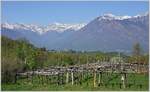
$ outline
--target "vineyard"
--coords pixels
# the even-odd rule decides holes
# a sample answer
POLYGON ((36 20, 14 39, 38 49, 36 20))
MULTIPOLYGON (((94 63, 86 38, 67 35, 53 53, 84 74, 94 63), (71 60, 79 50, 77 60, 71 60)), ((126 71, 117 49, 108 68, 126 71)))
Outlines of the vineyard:
MULTIPOLYGON (((119 62, 118 63, 104 62, 98 63, 94 63, 86 64, 78 66, 74 65, 75 66, 61 67, 52 67, 52 66, 47 69, 38 69, 34 71, 30 71, 22 73, 17 73, 16 76, 16 83, 19 83, 19 81, 22 81, 26 83, 36 84, 47 85, 51 86, 56 85, 58 88, 58 89, 56 88, 55 90, 59 90, 59 89, 59 87, 69 85, 73 87, 79 86, 84 87, 91 87, 93 88, 88 90, 95 90, 100 88, 106 88, 107 90, 112 89, 118 88, 120 90, 126 90, 130 89, 131 90, 135 88, 137 88, 139 90, 147 90, 148 86, 148 65, 140 64, 135 64, 119 62)), ((79 88, 75 90, 87 90, 85 89, 79 89, 79 88)), ((50 90, 54 90, 54 89, 48 89, 50 90)), ((71 89, 69 90, 73 90, 75 89, 71 89)), ((62 89, 61 89, 60 90, 64 90, 62 89)))
POLYGON ((129 56, 122 53, 115 52, 113 53, 105 53, 97 51, 95 52, 76 52, 71 50, 69 51, 49 51, 43 48, 36 48, 31 44, 25 41, 19 40, 12 40, 2 36, 2 74, 1 72, 2 80, 2 90, 8 91, 9 90, 37 90, 54 91, 58 90, 63 91, 71 90, 76 91, 91 91, 95 90, 99 91, 110 90, 138 90, 147 91, 149 87, 149 68, 148 63, 149 55, 143 55, 138 54, 136 49, 135 55, 131 55, 129 56))

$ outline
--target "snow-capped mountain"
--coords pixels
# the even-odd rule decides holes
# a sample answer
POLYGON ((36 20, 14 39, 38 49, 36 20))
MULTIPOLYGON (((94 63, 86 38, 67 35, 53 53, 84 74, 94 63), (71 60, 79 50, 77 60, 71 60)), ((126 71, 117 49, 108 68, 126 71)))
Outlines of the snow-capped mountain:
MULTIPOLYGON (((15 23, 17 24, 7 23, 8 22, 1 24, 2 28, 5 28, 13 30, 28 30, 39 33, 39 34, 43 34, 49 31, 54 31, 62 33, 62 32, 70 30, 79 31, 79 29, 83 28, 86 24, 87 23, 75 24, 67 24, 59 23, 55 22, 57 23, 52 23, 46 26, 42 26, 31 24, 27 24, 15 23)), ((112 14, 105 14, 101 16, 98 17, 98 19, 99 21, 104 20, 123 20, 128 19, 139 18, 145 16, 146 16, 149 14, 147 13, 143 15, 130 16, 126 15, 127 16, 116 16, 112 14)))
POLYGON ((116 16, 112 14, 104 14, 104 15, 99 17, 99 21, 104 20, 122 20, 131 18, 131 16, 116 16))
MULTIPOLYGON (((127 51, 131 51, 132 48, 134 43, 138 42, 140 43, 143 49, 143 51, 148 51, 149 43, 149 15, 147 14, 148 15, 143 15, 136 17, 134 16, 130 18, 119 20, 121 19, 109 19, 115 17, 110 17, 105 19, 99 20, 99 19, 104 17, 105 16, 100 16, 91 21, 85 26, 81 29, 83 31, 80 31, 77 33, 71 36, 67 43, 70 43, 71 45, 67 47, 76 48, 82 50, 82 49, 89 50, 96 50, 111 51, 115 51, 118 49, 127 51), (78 38, 81 37, 83 38, 78 38)), ((64 44, 62 43, 63 44, 58 44, 60 45, 64 44)))
POLYGON ((122 20, 134 18, 139 18, 145 16, 149 15, 148 14, 148 13, 143 14, 143 15, 129 16, 128 15, 122 16, 117 16, 110 13, 106 14, 105 14, 99 17, 99 21, 104 20, 122 20))
POLYGON ((4 28, 14 30, 28 30, 39 33, 39 34, 43 34, 49 31, 53 31, 62 32, 69 30, 73 30, 76 31, 83 27, 84 26, 86 25, 84 23, 80 24, 66 24, 56 23, 50 24, 47 26, 41 26, 30 24, 14 24, 8 23, 4 23, 1 25, 3 29, 4 28))
POLYGON ((144 52, 150 51, 149 50, 149 14, 147 13, 148 14, 133 16, 117 16, 110 14, 105 14, 96 18, 88 23, 86 24, 67 24, 55 23, 44 26, 22 24, 8 24, 10 23, 1 24, 1 34, 9 37, 13 39, 24 38, 28 39, 30 42, 39 47, 45 47, 48 49, 53 49, 62 50, 66 49, 83 50, 88 50, 86 51, 92 50, 111 51, 122 50, 127 51, 131 51, 132 48, 134 43, 138 42, 140 43, 142 47, 144 52))

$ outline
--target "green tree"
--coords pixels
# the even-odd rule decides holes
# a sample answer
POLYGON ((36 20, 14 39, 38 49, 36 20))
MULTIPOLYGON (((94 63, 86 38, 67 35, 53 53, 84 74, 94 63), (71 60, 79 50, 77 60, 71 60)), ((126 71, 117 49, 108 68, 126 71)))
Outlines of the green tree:
POLYGON ((141 52, 141 50, 140 43, 135 43, 133 47, 133 56, 140 56, 141 52))
POLYGON ((27 49, 29 50, 27 51, 28 55, 26 57, 26 64, 28 69, 32 70, 36 68, 37 67, 36 56, 36 51, 32 48, 31 47, 27 49))

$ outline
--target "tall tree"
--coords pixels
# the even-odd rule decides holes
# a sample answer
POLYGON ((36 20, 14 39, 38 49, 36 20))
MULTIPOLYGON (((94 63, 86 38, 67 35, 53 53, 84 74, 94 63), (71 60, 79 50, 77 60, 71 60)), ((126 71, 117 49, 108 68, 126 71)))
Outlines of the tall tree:
POLYGON ((139 44, 138 42, 134 44, 133 49, 133 56, 140 56, 141 52, 140 42, 139 44))
POLYGON ((133 57, 132 55, 133 60, 139 63, 141 62, 141 50, 142 52, 141 48, 140 43, 138 43, 138 42, 134 44, 133 49, 133 57))

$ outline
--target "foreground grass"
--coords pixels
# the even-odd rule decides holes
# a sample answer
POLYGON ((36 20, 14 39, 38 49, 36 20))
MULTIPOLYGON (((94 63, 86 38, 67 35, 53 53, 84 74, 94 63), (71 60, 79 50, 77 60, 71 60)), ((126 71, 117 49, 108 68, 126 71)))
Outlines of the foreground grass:
POLYGON ((148 84, 149 80, 148 79, 148 75, 140 74, 128 74, 127 83, 128 81, 127 85, 131 85, 130 87, 124 88, 119 88, 121 87, 117 84, 120 83, 121 83, 120 78, 121 77, 116 74, 113 74, 108 76, 108 75, 105 74, 104 73, 102 82, 103 80, 104 85, 99 86, 95 87, 93 87, 93 79, 92 77, 87 79, 82 80, 82 84, 77 84, 71 85, 71 83, 60 85, 58 85, 54 83, 46 83, 46 81, 43 83, 38 83, 38 81, 39 79, 35 77, 33 81, 33 83, 30 81, 25 80, 27 79, 19 79, 16 84, 2 84, 2 90, 20 90, 25 91, 29 90, 36 91, 46 91, 50 90, 55 91, 101 91, 99 90, 108 91, 113 91, 117 90, 117 91, 121 90, 140 91, 148 91, 148 84), (138 86, 141 85, 142 85, 142 87, 138 86))

